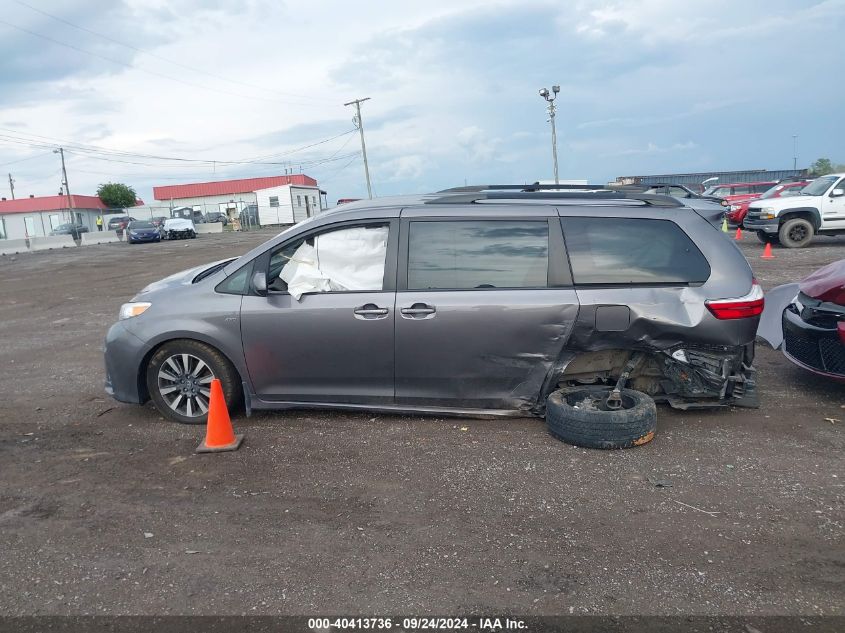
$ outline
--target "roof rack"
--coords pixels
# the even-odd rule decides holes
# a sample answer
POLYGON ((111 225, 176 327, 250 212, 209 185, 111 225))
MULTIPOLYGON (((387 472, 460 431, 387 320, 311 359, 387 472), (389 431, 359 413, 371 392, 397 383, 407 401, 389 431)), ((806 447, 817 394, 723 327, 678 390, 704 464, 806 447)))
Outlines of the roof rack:
POLYGON ((546 184, 534 183, 529 185, 476 185, 452 188, 436 192, 444 195, 426 200, 424 204, 455 204, 472 203, 484 200, 535 200, 539 199, 562 200, 616 200, 625 199, 638 201, 650 206, 673 208, 685 206, 674 198, 664 195, 639 193, 635 191, 625 190, 625 186, 599 185, 546 184))

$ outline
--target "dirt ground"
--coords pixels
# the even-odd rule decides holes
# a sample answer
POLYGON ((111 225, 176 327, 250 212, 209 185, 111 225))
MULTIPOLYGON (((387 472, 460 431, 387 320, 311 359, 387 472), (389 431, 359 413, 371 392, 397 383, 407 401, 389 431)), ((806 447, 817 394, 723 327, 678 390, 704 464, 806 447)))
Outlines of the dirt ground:
MULTIPOLYGON (((656 440, 639 448, 611 453, 573 448, 551 438, 540 419, 489 421, 299 411, 237 418, 235 424, 248 437, 238 453, 194 455, 204 429, 165 422, 152 408, 117 404, 103 394, 101 342, 120 305, 147 283, 193 265, 242 253, 272 233, 206 235, 193 241, 131 246, 120 244, 0 257, 0 615, 57 614, 450 614, 454 613, 587 614, 842 614, 845 610, 845 548, 843 530, 845 387, 817 378, 789 364, 778 351, 758 349, 762 408, 683 413, 661 406, 656 440)), ((845 255, 845 238, 821 239, 805 250, 776 249, 774 260, 761 260, 762 245, 748 235, 740 245, 765 288, 796 279, 845 255)))

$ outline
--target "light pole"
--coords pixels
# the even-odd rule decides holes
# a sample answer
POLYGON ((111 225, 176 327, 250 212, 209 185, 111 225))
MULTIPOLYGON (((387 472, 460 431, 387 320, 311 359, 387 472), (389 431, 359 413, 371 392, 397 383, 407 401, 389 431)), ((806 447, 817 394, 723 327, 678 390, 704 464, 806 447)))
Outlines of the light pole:
POLYGON ((353 122, 359 131, 360 135, 365 173, 369 199, 372 199, 372 191, 364 136, 363 124, 361 114, 361 103, 370 99, 368 96, 367 98, 359 99, 345 103, 344 106, 355 105, 356 109, 356 114, 353 118, 353 122))
POLYGON ((551 94, 547 88, 540 89, 539 93, 548 103, 547 109, 549 114, 552 134, 552 148, 555 184, 559 184, 557 149, 555 118, 556 108, 554 102, 560 90, 560 85, 553 85, 551 94))
POLYGON ((799 135, 795 134, 792 136, 793 140, 793 170, 797 170, 797 160, 798 156, 797 151, 798 136, 799 135))

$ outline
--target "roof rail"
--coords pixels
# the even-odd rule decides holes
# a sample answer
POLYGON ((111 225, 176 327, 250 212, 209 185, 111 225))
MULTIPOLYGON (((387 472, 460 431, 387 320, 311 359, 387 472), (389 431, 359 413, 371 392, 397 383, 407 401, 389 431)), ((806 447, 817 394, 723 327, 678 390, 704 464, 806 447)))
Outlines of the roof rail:
POLYGON ((540 199, 559 200, 616 200, 625 199, 638 201, 650 206, 673 208, 685 206, 674 198, 664 195, 639 193, 635 191, 625 190, 625 186, 543 184, 535 183, 528 185, 477 185, 451 188, 437 192, 444 195, 426 200, 424 204, 455 204, 472 203, 484 200, 536 200, 540 199))

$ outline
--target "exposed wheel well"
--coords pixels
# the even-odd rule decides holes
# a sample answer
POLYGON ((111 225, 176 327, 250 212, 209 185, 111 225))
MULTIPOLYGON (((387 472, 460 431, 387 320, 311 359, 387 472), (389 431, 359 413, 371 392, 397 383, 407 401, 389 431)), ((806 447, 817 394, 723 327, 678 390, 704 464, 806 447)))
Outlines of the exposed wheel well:
POLYGON ((227 355, 217 347, 207 342, 202 340, 184 337, 179 337, 162 341, 150 350, 143 358, 138 370, 137 381, 138 392, 142 404, 150 400, 150 396, 146 381, 146 372, 152 357, 160 348, 166 344, 176 341, 191 341, 205 345, 215 350, 225 358, 229 362, 241 381, 243 378, 240 374, 237 367, 227 355))
POLYGON ((808 211, 791 211, 779 217, 779 226, 791 219, 798 218, 808 220, 813 227, 817 231, 821 223, 816 215, 808 211))

